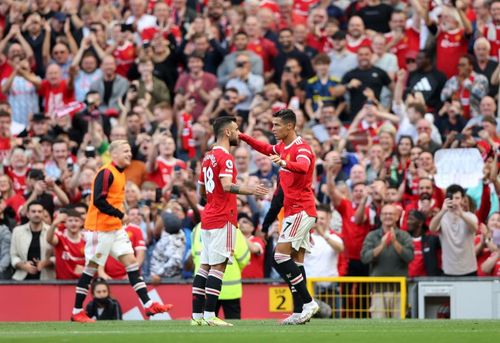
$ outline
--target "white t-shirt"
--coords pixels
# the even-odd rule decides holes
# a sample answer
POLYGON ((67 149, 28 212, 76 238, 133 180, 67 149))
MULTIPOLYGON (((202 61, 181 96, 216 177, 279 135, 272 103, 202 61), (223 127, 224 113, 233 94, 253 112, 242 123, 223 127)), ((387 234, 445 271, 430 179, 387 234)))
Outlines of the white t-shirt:
MULTIPOLYGON (((328 243, 325 239, 314 231, 311 235, 314 245, 310 253, 305 255, 304 262, 304 268, 308 277, 335 277, 339 275, 338 270, 338 254, 328 243)), ((331 229, 329 234, 331 239, 343 245, 343 240, 331 229)), ((329 284, 318 283, 318 285, 326 286, 329 284)))
MULTIPOLYGON (((442 249, 442 265, 444 273, 450 275, 462 275, 471 273, 477 270, 477 266, 474 243, 475 232, 472 232, 463 219, 450 212, 446 212, 442 219, 439 233, 442 249)), ((478 220, 474 213, 465 212, 464 215, 477 222, 478 220)))

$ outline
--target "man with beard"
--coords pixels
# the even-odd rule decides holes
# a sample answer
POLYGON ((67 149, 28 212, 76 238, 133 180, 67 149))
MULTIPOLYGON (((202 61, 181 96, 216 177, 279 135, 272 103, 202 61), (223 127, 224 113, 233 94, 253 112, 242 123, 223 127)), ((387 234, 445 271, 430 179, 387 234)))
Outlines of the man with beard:
POLYGON ((346 47, 350 52, 357 53, 358 49, 363 46, 371 46, 371 41, 366 35, 365 26, 363 20, 358 16, 352 16, 348 23, 347 43, 346 47))
POLYGON ((485 26, 483 33, 484 37, 487 38, 491 45, 490 55, 494 60, 498 62, 500 46, 500 0, 493 0, 490 5, 490 11, 492 19, 492 22, 485 26))
POLYGON ((202 163, 202 169, 199 180, 201 196, 208 200, 203 212, 201 224, 202 231, 201 233, 203 245, 200 258, 201 265, 193 281, 193 311, 191 325, 196 326, 208 325, 213 326, 232 326, 232 324, 217 318, 215 314, 217 303, 222 286, 222 281, 227 264, 232 263, 235 244, 237 219, 237 209, 236 194, 253 195, 264 195, 269 191, 260 185, 254 186, 236 184, 237 171, 234 166, 234 158, 229 152, 230 147, 238 145, 238 126, 234 117, 219 117, 214 121, 213 129, 216 140, 214 147, 205 156, 202 163))
POLYGON ((418 183, 418 196, 414 199, 408 202, 405 202, 405 197, 403 197, 404 212, 401 227, 405 231, 409 225, 408 221, 408 217, 411 211, 417 210, 425 215, 426 219, 424 224, 429 225, 432 218, 438 212, 442 205, 443 199, 443 195, 441 190, 434 187, 433 181, 429 178, 421 178, 418 183))
POLYGON ((292 30, 289 28, 285 28, 280 31, 279 36, 279 41, 280 45, 278 51, 279 51, 278 56, 274 59, 275 69, 274 79, 277 84, 280 84, 282 73, 288 71, 285 65, 287 60, 291 58, 298 60, 301 67, 301 77, 306 79, 313 76, 313 71, 310 60, 307 55, 303 52, 299 51, 295 46, 295 44, 292 30))
POLYGON ((412 210, 409 215, 407 231, 412 237, 414 249, 414 258, 408 266, 408 277, 434 276, 438 276, 442 274, 438 264, 440 252, 440 244, 438 236, 428 234, 428 226, 425 224, 426 218, 425 214, 416 210, 412 210))

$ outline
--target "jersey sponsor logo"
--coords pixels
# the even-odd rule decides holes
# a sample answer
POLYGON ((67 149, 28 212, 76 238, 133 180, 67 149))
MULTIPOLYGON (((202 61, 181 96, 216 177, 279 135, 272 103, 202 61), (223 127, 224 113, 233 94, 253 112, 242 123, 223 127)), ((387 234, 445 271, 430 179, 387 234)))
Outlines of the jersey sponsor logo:
POLYGON ((440 44, 442 48, 447 48, 460 47, 461 43, 460 44, 460 39, 456 42, 452 42, 447 39, 443 39, 440 44))

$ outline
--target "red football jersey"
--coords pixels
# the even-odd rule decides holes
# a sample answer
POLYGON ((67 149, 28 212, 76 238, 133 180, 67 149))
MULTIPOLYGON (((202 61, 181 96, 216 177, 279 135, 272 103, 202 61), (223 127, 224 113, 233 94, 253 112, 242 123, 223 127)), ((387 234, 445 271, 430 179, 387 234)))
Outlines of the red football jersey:
POLYGON ((126 42, 125 44, 118 47, 111 53, 115 58, 117 66, 116 72, 123 77, 127 78, 127 74, 130 68, 133 64, 136 56, 136 50, 134 44, 130 42, 126 42))
MULTIPOLYGON (((361 260, 360 255, 363 243, 367 235, 371 231, 371 226, 369 220, 360 225, 354 223, 354 218, 356 211, 356 206, 350 201, 344 198, 336 209, 342 217, 342 229, 341 236, 344 242, 346 257, 350 260, 361 260)), ((369 218, 369 209, 368 206, 365 210, 366 218, 369 218)))
MULTIPOLYGON (((396 55, 398 59, 398 64, 399 68, 406 68, 406 57, 407 53, 411 51, 418 52, 420 45, 420 33, 413 28, 409 28, 405 30, 404 37, 395 45, 390 49, 390 52, 396 55)), ((393 39, 393 35, 390 33, 385 34, 386 41, 386 45, 390 44, 393 39)))
POLYGON ((424 263, 423 251, 422 246, 422 237, 414 238, 413 237, 414 254, 414 258, 408 266, 408 276, 412 277, 427 276, 424 263))
POLYGON ((214 146, 212 150, 207 152, 202 162, 202 170, 200 174, 199 183, 205 187, 207 203, 202 213, 201 227, 206 230, 223 228, 229 222, 237 227, 237 209, 236 194, 230 193, 224 191, 220 179, 222 177, 231 177, 233 183, 236 183, 237 172, 234 163, 234 158, 226 149, 220 146, 214 146))
POLYGON ((157 160, 157 169, 152 173, 148 174, 147 179, 148 181, 152 181, 156 183, 158 187, 162 188, 171 183, 174 172, 174 168, 177 166, 182 169, 186 169, 186 164, 181 160, 176 159, 172 162, 168 161, 161 157, 157 157, 156 162, 157 160))
POLYGON ((70 279, 78 279, 85 265, 85 257, 84 252, 85 246, 85 242, 82 237, 78 242, 71 241, 64 231, 57 230, 55 234, 58 238, 58 243, 54 248, 56 263, 55 262, 56 278, 61 279, 67 280, 70 279), (77 266, 82 266, 81 271, 77 272, 77 266))
POLYGON ((363 46, 370 46, 371 48, 371 41, 368 37, 364 36, 360 37, 359 39, 355 40, 347 36, 346 43, 346 49, 349 51, 353 53, 357 53, 358 49, 363 46))
POLYGON ((247 46, 247 50, 249 50, 255 53, 260 56, 263 62, 263 68, 265 72, 270 71, 274 68, 274 59, 278 54, 278 50, 273 42, 265 38, 260 37, 258 40, 249 42, 247 46))
POLYGON ((264 278, 264 271, 265 249, 266 244, 262 238, 254 236, 253 235, 250 239, 251 242, 259 245, 260 250, 260 254, 251 253, 250 263, 243 269, 242 274, 242 278, 246 279, 257 278, 264 278))
MULTIPOLYGON (((139 226, 133 224, 129 224, 125 229, 128 235, 136 256, 138 250, 146 250, 146 247, 142 232, 139 226)), ((114 279, 122 279, 126 278, 127 274, 124 266, 117 260, 110 256, 107 260, 105 266, 105 271, 108 275, 114 279)))
POLYGON ((50 84, 48 80, 43 80, 40 87, 38 91, 39 95, 43 97, 44 101, 45 113, 48 113, 49 115, 53 115, 55 111, 65 106, 64 105, 74 101, 74 91, 68 89, 67 85, 66 80, 62 80, 60 83, 55 86, 50 84))
POLYGON ((447 76, 448 79, 457 74, 458 70, 458 64, 460 57, 467 53, 467 47, 468 43, 463 29, 459 29, 449 32, 439 32, 436 41, 436 68, 447 76))
POLYGON ((315 163, 315 156, 311 148, 301 137, 297 137, 292 143, 287 146, 282 142, 274 146, 273 149, 276 154, 279 154, 282 160, 296 162, 301 159, 305 159, 309 161, 309 166, 305 174, 290 171, 286 168, 281 168, 279 173, 280 183, 284 193, 284 212, 285 216, 291 216, 304 210, 310 217, 316 217, 316 208, 314 191, 312 185, 315 163))
POLYGON ((17 174, 10 166, 4 168, 5 170, 4 169, 5 174, 9 176, 12 181, 13 185, 13 189, 16 193, 21 195, 23 194, 25 189, 26 189, 26 173, 25 173, 21 175, 17 174))
POLYGON ((499 25, 490 24, 485 26, 483 33, 484 36, 490 43, 491 46, 490 55, 493 60, 498 61, 500 49, 500 25, 499 25))

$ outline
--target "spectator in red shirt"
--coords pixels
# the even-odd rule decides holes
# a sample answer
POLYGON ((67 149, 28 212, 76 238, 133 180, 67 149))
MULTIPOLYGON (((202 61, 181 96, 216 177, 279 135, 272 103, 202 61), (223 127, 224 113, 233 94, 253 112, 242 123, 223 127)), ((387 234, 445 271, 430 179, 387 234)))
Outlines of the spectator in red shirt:
POLYGON ((459 0, 457 3, 457 9, 452 7, 444 6, 440 23, 438 28, 435 23, 428 28, 433 32, 437 33, 436 40, 436 65, 437 69, 445 74, 448 79, 457 74, 458 71, 459 59, 467 53, 468 40, 469 36, 472 32, 472 27, 464 12, 464 2, 459 0))
POLYGON ((405 12, 396 10, 392 14, 389 24, 391 31, 385 34, 387 49, 389 51, 397 56, 399 68, 406 68, 406 58, 409 52, 417 54, 419 50, 420 36, 419 27, 420 29, 420 18, 417 11, 415 12, 411 20, 412 26, 406 29, 406 22, 407 18, 405 12))
POLYGON ((5 174, 9 176, 13 183, 13 189, 16 194, 23 194, 26 187, 26 175, 29 169, 28 164, 29 162, 24 150, 17 148, 11 152, 8 166, 4 166, 4 170, 5 174))
POLYGON ((42 81, 29 71, 27 71, 20 69, 18 73, 28 81, 35 85, 38 91, 39 95, 43 98, 44 102, 45 113, 52 117, 55 111, 74 100, 74 81, 77 71, 77 66, 71 66, 69 70, 69 76, 68 80, 63 79, 61 69, 58 65, 52 64, 47 67, 46 78, 42 81))
POLYGON ((409 215, 408 220, 408 233, 412 236, 414 249, 414 258, 408 266, 408 277, 433 276, 437 276, 442 274, 440 267, 440 242, 438 237, 434 235, 429 235, 427 231, 429 227, 425 224, 426 220, 426 217, 424 213, 416 210, 412 210, 409 215))
POLYGON ((275 44, 271 41, 267 39, 262 37, 261 27, 259 22, 257 18, 253 16, 249 16, 246 20, 244 26, 244 31, 248 34, 249 41, 247 49, 254 52, 261 57, 263 61, 264 73, 264 77, 267 81, 272 75, 273 65, 273 60, 278 54, 278 50, 275 44))
POLYGON ((260 237, 254 236, 255 228, 253 223, 250 217, 245 213, 240 213, 238 216, 238 220, 239 228, 245 237, 249 249, 251 254, 250 263, 243 269, 242 274, 242 278, 248 279, 255 278, 264 278, 264 270, 265 250, 266 244, 264 240, 260 237))
POLYGON ((367 46, 371 47, 371 43, 370 39, 366 35, 365 26, 362 19, 358 16, 352 16, 348 23, 348 30, 346 38, 346 46, 347 50, 351 52, 356 53, 361 46, 367 46))
POLYGON ((476 255, 478 255, 478 263, 480 263, 480 271, 477 275, 484 276, 500 276, 500 249, 499 251, 500 243, 500 213, 494 212, 490 217, 487 223, 487 227, 482 224, 480 226, 482 234, 481 244, 476 244, 476 255), (479 253, 485 251, 487 258, 483 257, 481 258, 479 253))
POLYGON ((65 280, 74 279, 78 279, 83 271, 85 263, 85 257, 84 253, 85 245, 81 231, 83 227, 83 220, 79 212, 73 209, 59 213, 48 231, 46 236, 47 242, 53 246, 55 251, 56 278, 65 280))

